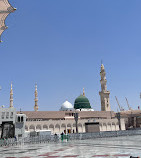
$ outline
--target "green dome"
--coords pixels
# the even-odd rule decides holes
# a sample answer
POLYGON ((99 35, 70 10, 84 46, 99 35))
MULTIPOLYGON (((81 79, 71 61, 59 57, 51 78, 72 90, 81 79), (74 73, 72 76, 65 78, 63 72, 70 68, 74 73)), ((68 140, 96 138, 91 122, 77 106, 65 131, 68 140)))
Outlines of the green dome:
POLYGON ((75 109, 82 109, 86 108, 87 109, 91 108, 89 100, 85 97, 85 96, 81 95, 75 99, 74 106, 75 109))

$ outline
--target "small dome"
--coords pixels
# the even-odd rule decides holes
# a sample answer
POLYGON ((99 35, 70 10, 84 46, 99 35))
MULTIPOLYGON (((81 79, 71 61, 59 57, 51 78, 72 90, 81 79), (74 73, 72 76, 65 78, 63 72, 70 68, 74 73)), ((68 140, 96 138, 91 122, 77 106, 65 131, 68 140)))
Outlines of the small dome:
POLYGON ((75 109, 91 109, 90 103, 88 99, 89 98, 87 98, 83 95, 81 95, 75 99, 74 106, 75 109))
POLYGON ((66 101, 62 104, 60 111, 72 111, 73 110, 73 106, 70 102, 66 101))

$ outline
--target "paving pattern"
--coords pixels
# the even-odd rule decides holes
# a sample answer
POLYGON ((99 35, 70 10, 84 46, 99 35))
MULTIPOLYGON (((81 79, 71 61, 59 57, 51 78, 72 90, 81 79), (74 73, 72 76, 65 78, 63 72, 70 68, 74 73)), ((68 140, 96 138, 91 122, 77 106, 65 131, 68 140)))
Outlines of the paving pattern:
POLYGON ((89 140, 73 141, 67 142, 51 143, 47 144, 47 143, 36 144, 22 145, 18 146, 0 147, 0 158, 128 158, 131 156, 138 156, 141 158, 141 136, 129 136, 127 137, 106 138, 104 138, 89 140))

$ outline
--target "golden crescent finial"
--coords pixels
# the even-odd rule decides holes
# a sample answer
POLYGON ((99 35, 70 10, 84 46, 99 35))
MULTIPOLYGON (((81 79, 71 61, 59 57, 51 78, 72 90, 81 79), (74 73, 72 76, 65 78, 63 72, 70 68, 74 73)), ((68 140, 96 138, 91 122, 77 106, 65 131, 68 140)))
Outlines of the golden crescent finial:
POLYGON ((85 92, 83 87, 83 96, 85 96, 85 92))

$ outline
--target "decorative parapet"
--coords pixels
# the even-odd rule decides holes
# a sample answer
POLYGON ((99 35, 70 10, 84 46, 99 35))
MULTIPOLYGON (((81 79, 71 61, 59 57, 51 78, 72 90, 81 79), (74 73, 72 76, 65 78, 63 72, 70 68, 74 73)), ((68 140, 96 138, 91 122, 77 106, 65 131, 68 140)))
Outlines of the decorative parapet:
POLYGON ((1 40, 1 36, 4 31, 8 28, 5 23, 5 21, 8 15, 16 10, 16 8, 12 7, 8 0, 0 0, 0 42, 3 42, 1 40))

